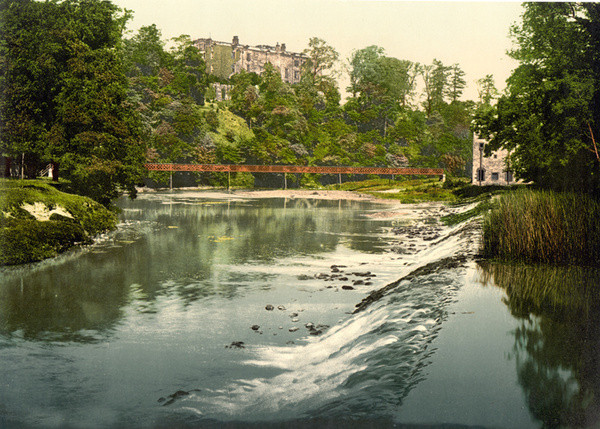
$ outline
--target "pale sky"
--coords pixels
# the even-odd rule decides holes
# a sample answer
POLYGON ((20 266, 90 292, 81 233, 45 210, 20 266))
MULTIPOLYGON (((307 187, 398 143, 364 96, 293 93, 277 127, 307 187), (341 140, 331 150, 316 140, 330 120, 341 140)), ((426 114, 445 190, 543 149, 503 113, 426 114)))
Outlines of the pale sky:
MULTIPOLYGON (((117 5, 134 11, 134 18, 128 28, 136 32, 139 27, 154 24, 161 30, 164 39, 186 34, 194 39, 210 37, 219 41, 230 42, 235 35, 239 36, 240 43, 246 45, 273 45, 285 43, 288 51, 300 52, 306 48, 311 37, 320 37, 339 52, 341 61, 346 62, 353 50, 376 45, 384 48, 388 56, 429 65, 435 57, 447 66, 457 63, 466 73, 467 88, 462 99, 477 99, 476 81, 488 74, 494 74, 497 88, 501 90, 505 87, 505 81, 516 66, 515 62, 505 55, 512 44, 508 37, 510 25, 519 21, 522 10, 521 3, 505 1, 498 2, 476 1, 461 2, 451 1, 436 2, 416 1, 409 2, 393 0, 382 1, 364 0, 112 0, 117 5)), ((340 82, 341 90, 348 84, 346 80, 340 82)))

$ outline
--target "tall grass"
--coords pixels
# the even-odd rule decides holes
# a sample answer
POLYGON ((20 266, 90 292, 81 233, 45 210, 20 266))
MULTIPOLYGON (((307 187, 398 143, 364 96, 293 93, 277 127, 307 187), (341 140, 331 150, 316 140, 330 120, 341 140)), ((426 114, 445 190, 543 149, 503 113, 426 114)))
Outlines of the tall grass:
POLYGON ((517 261, 596 266, 600 265, 600 203, 589 196, 572 193, 559 193, 548 191, 536 191, 524 189, 501 195, 484 221, 483 252, 486 257, 517 261))

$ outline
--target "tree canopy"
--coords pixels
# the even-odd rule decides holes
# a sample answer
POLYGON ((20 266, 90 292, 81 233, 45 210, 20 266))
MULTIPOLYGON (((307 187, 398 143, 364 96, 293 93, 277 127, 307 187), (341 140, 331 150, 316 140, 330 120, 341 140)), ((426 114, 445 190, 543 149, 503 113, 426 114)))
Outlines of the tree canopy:
MULTIPOLYGON (((267 62, 260 76, 243 70, 225 79, 208 74, 202 53, 188 34, 165 41, 156 25, 144 26, 125 39, 123 30, 131 14, 106 1, 90 0, 0 0, 2 38, 0 42, 1 90, 0 148, 4 156, 23 157, 36 168, 51 162, 61 170, 76 192, 91 196, 106 204, 124 189, 134 194, 136 185, 145 176, 165 184, 169 176, 165 172, 144 172, 143 162, 188 163, 246 163, 324 165, 446 167, 451 174, 464 175, 471 159, 471 135, 468 128, 475 103, 460 101, 466 76, 457 63, 449 67, 436 60, 430 66, 388 56, 382 47, 370 46, 355 51, 348 63, 351 96, 343 105, 338 85, 340 54, 322 38, 311 37, 303 54, 300 79, 293 84, 284 81, 281 69, 267 62), (418 91, 420 78, 425 80, 425 109, 421 110, 418 91), (218 92, 225 97, 216 103, 218 92)), ((195 179, 207 184, 222 184, 223 177, 217 174, 197 174, 195 179)))
POLYGON ((0 63, 2 70, 0 81, 0 149, 4 155, 28 157, 34 166, 38 162, 52 162, 56 168, 60 164, 63 176, 70 180, 74 190, 106 204, 123 188, 135 195, 135 185, 141 177, 144 148, 135 114, 127 98, 127 80, 124 74, 121 39, 129 15, 110 3, 90 0, 54 0, 42 2, 27 0, 14 1, 0 0, 1 37, 0 42, 0 63))
MULTIPOLYGON (((490 139, 490 150, 503 147, 512 151, 508 161, 519 178, 550 188, 575 190, 600 193, 600 161, 596 140, 600 132, 600 57, 598 48, 600 41, 600 6, 596 3, 526 3, 522 23, 511 28, 511 34, 516 47, 508 54, 520 63, 507 82, 508 86, 494 108, 477 117, 475 130, 482 135, 490 139)), ((487 97, 485 90, 481 97, 487 97)))

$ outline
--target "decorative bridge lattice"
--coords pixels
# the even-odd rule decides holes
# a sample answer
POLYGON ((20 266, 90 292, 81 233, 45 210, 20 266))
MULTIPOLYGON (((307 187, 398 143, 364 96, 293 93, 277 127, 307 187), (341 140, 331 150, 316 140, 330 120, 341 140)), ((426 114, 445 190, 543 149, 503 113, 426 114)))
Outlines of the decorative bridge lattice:
POLYGON ((154 171, 164 171, 175 172, 179 171, 210 172, 241 172, 264 173, 309 173, 332 174, 363 174, 386 175, 411 175, 444 176, 444 170, 431 168, 387 167, 345 167, 323 166, 302 166, 280 165, 238 165, 208 164, 181 164, 147 163, 144 168, 154 171))

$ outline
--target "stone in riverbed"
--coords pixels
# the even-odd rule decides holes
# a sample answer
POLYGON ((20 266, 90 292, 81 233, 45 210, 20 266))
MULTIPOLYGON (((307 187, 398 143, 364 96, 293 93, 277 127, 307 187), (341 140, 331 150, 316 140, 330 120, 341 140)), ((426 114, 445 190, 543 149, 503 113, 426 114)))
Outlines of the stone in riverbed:
POLYGON ((274 310, 274 306, 270 304, 266 305, 265 309, 268 311, 270 311, 274 310))
POLYGON ((251 328, 252 330, 256 331, 260 329, 260 326, 258 325, 252 325, 251 328))
POLYGON ((352 273, 356 276, 361 277, 370 277, 375 276, 369 271, 365 272, 356 272, 352 273))
POLYGON ((354 290, 354 287, 349 285, 344 285, 343 284, 342 289, 347 290, 354 290))
POLYGON ((180 390, 171 395, 167 396, 167 398, 162 397, 158 399, 159 404, 164 402, 163 406, 165 406, 169 405, 173 403, 178 399, 187 396, 192 392, 196 391, 200 392, 200 389, 194 389, 190 391, 184 391, 180 390))
POLYGON ((291 327, 293 328, 289 328, 289 332, 295 332, 299 330, 299 328, 297 327, 291 327))

